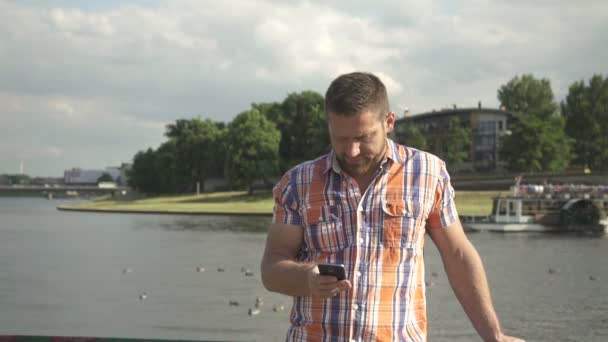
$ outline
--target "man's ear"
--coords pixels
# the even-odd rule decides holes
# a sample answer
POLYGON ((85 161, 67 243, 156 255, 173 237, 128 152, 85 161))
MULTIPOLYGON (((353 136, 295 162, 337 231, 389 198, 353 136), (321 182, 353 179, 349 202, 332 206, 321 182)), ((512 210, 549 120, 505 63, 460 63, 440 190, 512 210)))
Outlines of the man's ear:
POLYGON ((388 112, 386 115, 385 123, 385 127, 387 132, 392 132, 393 128, 394 130, 395 120, 395 113, 393 112, 388 112))

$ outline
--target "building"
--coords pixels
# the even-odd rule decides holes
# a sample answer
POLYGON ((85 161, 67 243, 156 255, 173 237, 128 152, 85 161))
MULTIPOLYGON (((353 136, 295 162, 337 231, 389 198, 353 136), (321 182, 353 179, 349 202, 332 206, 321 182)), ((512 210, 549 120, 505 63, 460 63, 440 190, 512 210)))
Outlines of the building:
POLYGON ((104 173, 108 173, 111 176, 115 183, 122 186, 127 184, 127 171, 130 167, 130 164, 124 163, 119 167, 108 167, 105 169, 88 169, 74 168, 64 171, 64 183, 67 185, 97 185, 97 181, 104 173))
POLYGON ((453 118, 458 118, 462 126, 470 128, 472 133, 471 145, 462 147, 468 150, 469 159, 452 171, 461 172, 492 172, 503 169, 498 151, 501 136, 509 133, 507 126, 514 116, 513 113, 500 109, 482 108, 481 104, 476 108, 460 108, 446 109, 413 115, 406 115, 396 120, 394 138, 399 142, 407 145, 407 137, 405 131, 406 125, 415 125, 427 139, 428 151, 440 157, 445 149, 445 135, 449 130, 453 118))

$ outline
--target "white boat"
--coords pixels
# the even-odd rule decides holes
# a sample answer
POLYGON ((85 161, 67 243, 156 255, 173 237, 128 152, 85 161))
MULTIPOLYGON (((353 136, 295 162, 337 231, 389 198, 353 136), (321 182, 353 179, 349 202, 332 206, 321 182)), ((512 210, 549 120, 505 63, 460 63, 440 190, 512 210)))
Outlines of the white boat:
POLYGON ((466 229, 476 231, 519 232, 563 232, 574 231, 599 233, 608 232, 608 187, 600 186, 535 186, 521 186, 517 185, 512 188, 512 194, 507 196, 501 196, 494 198, 492 212, 490 216, 473 218, 469 217, 463 217, 463 224, 466 229))

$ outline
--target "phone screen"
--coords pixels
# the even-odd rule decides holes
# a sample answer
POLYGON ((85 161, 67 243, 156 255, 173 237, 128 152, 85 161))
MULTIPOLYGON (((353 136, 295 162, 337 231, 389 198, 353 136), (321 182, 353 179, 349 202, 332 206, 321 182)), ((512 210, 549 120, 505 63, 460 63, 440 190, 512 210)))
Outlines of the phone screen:
POLYGON ((346 279, 344 264, 318 264, 317 266, 321 275, 326 275, 335 276, 338 280, 342 280, 346 279))

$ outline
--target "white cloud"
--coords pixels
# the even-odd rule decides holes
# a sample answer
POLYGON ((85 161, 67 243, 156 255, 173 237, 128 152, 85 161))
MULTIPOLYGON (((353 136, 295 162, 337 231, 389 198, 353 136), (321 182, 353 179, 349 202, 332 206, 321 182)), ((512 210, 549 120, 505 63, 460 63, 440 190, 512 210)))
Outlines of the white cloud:
MULTIPOLYGON (((331 80, 340 73, 360 70, 376 72, 386 82, 394 111, 399 112, 406 106, 414 113, 452 105, 473 106, 480 100, 487 106, 497 106, 496 89, 517 74, 530 73, 550 79, 557 97, 564 96, 570 83, 608 70, 608 47, 604 42, 608 26, 608 3, 604 1, 499 1, 495 0, 435 1, 325 1, 315 0, 290 2, 238 0, 227 2, 189 1, 159 1, 156 6, 137 1, 86 9, 29 5, 19 2, 0 2, 0 114, 4 122, 0 130, 0 146, 9 141, 24 145, 31 140, 46 142, 88 161, 87 151, 95 150, 98 155, 130 158, 137 150, 160 143, 165 125, 179 118, 203 114, 215 120, 228 121, 252 102, 281 101, 288 93, 311 89, 323 93, 331 80), (78 152, 69 145, 87 146, 78 152), (61 134, 49 134, 51 128, 61 134)), ((3 161, 16 158, 4 149, 0 158, 0 174, 4 166, 3 161)), ((40 172, 47 173, 64 167, 49 162, 40 172)))

